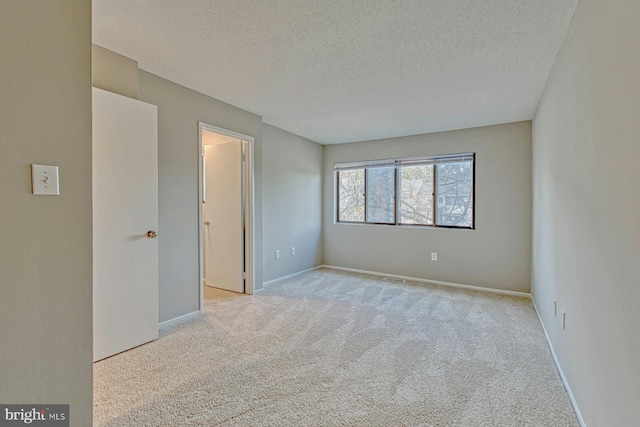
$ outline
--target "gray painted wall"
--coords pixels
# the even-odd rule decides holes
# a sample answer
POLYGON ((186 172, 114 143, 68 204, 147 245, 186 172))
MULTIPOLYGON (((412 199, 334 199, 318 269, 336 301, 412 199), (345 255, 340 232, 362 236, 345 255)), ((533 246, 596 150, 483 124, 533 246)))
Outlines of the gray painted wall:
POLYGON ((92 44, 92 85, 98 88, 132 98, 138 99, 139 83, 139 79, 138 62, 134 60, 102 47, 98 45, 92 44))
POLYGON ((86 1, 61 0, 56 2, 0 1, 0 82, 0 199, 0 370, 0 403, 50 403, 71 404, 71 426, 90 426, 92 422, 92 261, 91 182, 91 3, 86 1), (31 163, 59 165, 61 196, 32 196, 30 168, 31 163))
POLYGON ((199 153, 198 121, 247 135, 255 138, 255 245, 256 249, 255 282, 258 286, 262 283, 262 160, 261 117, 242 110, 147 72, 139 71, 139 99, 158 106, 159 208, 159 261, 160 323, 199 310, 198 253, 198 160, 199 153))
POLYGON ((533 122, 533 231, 532 294, 556 353, 587 426, 630 426, 638 424, 638 404, 640 400, 640 262, 640 190, 638 127, 640 105, 640 1, 610 2, 580 0, 533 122), (567 314, 567 327, 563 332, 560 317, 554 317, 552 301, 553 297, 567 314))
POLYGON ((323 146, 268 124, 263 124, 263 210, 264 238, 264 280, 268 281, 314 267, 322 264, 322 186, 323 146), (280 260, 275 259, 275 249, 280 249, 280 260), (291 257, 291 247, 296 247, 296 255, 291 257))
POLYGON ((510 124, 407 137, 324 146, 324 263, 331 265, 511 291, 526 292, 530 291, 531 169, 531 125, 529 121, 510 124), (476 152, 476 230, 463 230, 373 225, 334 224, 335 192, 333 165, 337 162, 444 154, 463 152, 476 152), (438 252, 438 262, 430 261, 430 252, 438 252))

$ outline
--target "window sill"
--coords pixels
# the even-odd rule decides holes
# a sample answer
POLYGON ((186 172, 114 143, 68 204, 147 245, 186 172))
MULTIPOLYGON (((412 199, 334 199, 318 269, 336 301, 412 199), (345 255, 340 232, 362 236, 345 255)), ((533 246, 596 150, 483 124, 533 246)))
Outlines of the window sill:
POLYGON ((403 229, 407 228, 411 229, 430 230, 437 230, 460 231, 474 231, 476 227, 452 227, 442 226, 420 225, 402 225, 377 223, 375 224, 371 223, 349 222, 339 222, 334 220, 332 225, 345 226, 358 226, 373 227, 396 228, 403 229))

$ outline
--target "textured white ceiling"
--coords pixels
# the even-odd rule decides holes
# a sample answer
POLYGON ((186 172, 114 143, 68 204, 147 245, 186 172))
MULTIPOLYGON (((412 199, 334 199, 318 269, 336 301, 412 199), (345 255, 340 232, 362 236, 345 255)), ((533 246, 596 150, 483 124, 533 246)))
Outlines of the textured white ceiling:
POLYGON ((174 0, 93 0, 93 37, 95 43, 137 60, 143 69, 262 116, 266 122, 323 144, 347 142, 473 127, 531 119, 578 0, 174 0))

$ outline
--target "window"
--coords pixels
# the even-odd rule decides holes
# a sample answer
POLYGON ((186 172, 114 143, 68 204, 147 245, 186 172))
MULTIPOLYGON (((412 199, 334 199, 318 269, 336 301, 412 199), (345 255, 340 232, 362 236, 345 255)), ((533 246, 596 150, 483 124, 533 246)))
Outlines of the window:
POLYGON ((337 190, 337 222, 401 225, 414 225, 438 227, 467 228, 474 228, 474 175, 475 153, 442 156, 341 163, 335 163, 337 190))
POLYGON ((366 189, 365 193, 366 217, 366 222, 379 223, 395 223, 395 185, 394 183, 395 167, 380 167, 376 168, 365 169, 365 175, 366 189))
POLYGON ((338 171, 338 178, 339 186, 338 209, 339 213, 338 220, 346 222, 363 222, 365 218, 364 213, 365 173, 365 169, 338 171))

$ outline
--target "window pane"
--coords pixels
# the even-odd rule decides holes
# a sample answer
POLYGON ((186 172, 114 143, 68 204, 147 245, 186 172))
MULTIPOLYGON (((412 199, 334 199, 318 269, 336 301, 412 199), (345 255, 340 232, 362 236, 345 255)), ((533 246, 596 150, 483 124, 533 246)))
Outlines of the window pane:
POLYGON ((338 174, 338 193, 339 197, 338 204, 338 221, 364 222, 364 169, 358 169, 356 170, 340 171, 338 174))
POLYGON ((394 181, 395 167, 377 168, 367 169, 366 210, 366 222, 389 223, 394 223, 394 191, 395 185, 394 181))
POLYGON ((473 203, 473 162, 461 162, 459 163, 441 164, 436 167, 437 179, 437 183, 436 194, 437 198, 436 209, 436 224, 447 226, 472 227, 473 203))
POLYGON ((421 165, 419 166, 410 166, 398 168, 399 185, 399 223, 404 224, 410 224, 433 225, 433 165, 421 165))

